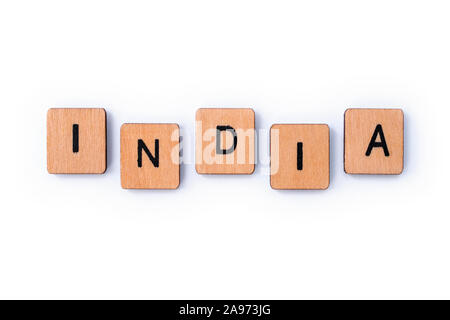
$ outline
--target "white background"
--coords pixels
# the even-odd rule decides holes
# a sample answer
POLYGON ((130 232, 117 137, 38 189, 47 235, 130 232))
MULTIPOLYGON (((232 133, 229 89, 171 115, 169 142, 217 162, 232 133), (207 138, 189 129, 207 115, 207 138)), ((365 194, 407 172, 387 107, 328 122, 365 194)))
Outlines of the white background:
MULTIPOLYGON (((1 109, 0 298, 399 298, 450 298, 450 217, 448 207, 449 156, 448 129, 450 98, 449 1, 200 1, 57 1, 2 1, 0 5, 0 105, 1 109), (198 107, 252 107, 256 113, 257 129, 268 129, 274 123, 328 123, 331 129, 331 185, 327 191, 276 191, 269 188, 268 166, 260 163, 252 176, 199 176, 191 163, 194 152, 194 115, 198 107), (181 184, 177 191, 127 191, 120 188, 119 126, 124 122, 175 122, 181 126, 186 164, 182 167, 181 184), (347 107, 401 107, 405 114, 405 170, 401 176, 348 176, 343 171, 343 114, 347 107), (108 169, 105 175, 79 176, 55 176, 46 172, 46 114, 48 107, 104 107, 108 114, 108 169)), ((267 155, 268 143, 266 134, 260 136, 260 154, 267 155)))

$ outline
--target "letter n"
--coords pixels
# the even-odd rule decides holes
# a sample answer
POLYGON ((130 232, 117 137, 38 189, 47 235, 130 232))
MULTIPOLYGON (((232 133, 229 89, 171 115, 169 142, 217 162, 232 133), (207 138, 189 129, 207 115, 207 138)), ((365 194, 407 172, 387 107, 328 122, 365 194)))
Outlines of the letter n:
POLYGON ((142 139, 138 139, 138 158, 137 163, 138 161, 138 167, 141 168, 142 166, 142 151, 144 151, 154 166, 154 167, 158 168, 159 166, 159 139, 155 139, 155 156, 153 156, 142 139))

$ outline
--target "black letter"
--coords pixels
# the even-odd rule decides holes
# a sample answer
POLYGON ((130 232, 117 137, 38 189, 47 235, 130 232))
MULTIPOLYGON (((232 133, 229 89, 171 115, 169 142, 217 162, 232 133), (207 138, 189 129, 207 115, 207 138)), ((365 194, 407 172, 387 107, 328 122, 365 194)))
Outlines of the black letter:
POLYGON ((73 135, 73 153, 78 153, 79 151, 79 125, 77 124, 73 124, 73 129, 72 127, 73 135))
POLYGON ((138 161, 138 167, 142 167, 142 150, 144 150, 147 155, 154 166, 158 168, 159 166, 159 140, 155 138, 155 157, 151 154, 149 150, 145 144, 143 140, 139 139, 138 142, 138 158, 137 163, 138 161))
POLYGON ((302 142, 298 142, 297 145, 297 170, 302 170, 303 168, 303 144, 302 142))
POLYGON ((224 154, 222 155, 228 154, 232 152, 236 149, 237 143, 237 135, 235 131, 235 129, 230 126, 226 125, 228 126, 217 126, 216 129, 216 154, 224 154), (228 149, 221 149, 221 131, 227 131, 231 132, 234 138, 233 146, 228 149))
POLYGON ((372 137, 365 155, 369 157, 374 147, 382 147, 384 151, 385 156, 388 157, 389 153, 382 127, 379 123, 377 125, 374 132, 372 137), (376 139, 379 133, 381 142, 376 142, 376 139))

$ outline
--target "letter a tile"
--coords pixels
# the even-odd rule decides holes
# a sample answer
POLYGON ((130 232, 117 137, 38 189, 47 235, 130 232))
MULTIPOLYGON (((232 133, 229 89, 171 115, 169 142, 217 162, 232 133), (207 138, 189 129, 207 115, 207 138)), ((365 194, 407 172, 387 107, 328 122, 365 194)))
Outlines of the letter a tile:
POLYGON ((249 108, 200 108, 196 114, 196 171, 200 174, 252 174, 255 167, 255 115, 253 110, 249 108))
POLYGON ((329 185, 330 167, 329 127, 325 124, 276 124, 271 127, 270 134, 270 152, 271 158, 270 167, 271 171, 270 180, 271 187, 274 189, 327 189, 329 185))
POLYGON ((346 173, 353 174, 399 174, 403 172, 404 136, 404 116, 401 109, 348 109, 345 113, 344 164, 344 169, 346 173))
POLYGON ((104 109, 100 108, 53 108, 48 110, 47 117, 47 168, 49 173, 54 174, 101 174, 105 172, 106 168, 106 113, 104 109))
POLYGON ((121 148, 120 152, 121 156, 121 180, 122 188, 127 189, 174 189, 178 188, 180 181, 180 137, 179 126, 176 124, 123 124, 121 128, 120 141, 121 148))

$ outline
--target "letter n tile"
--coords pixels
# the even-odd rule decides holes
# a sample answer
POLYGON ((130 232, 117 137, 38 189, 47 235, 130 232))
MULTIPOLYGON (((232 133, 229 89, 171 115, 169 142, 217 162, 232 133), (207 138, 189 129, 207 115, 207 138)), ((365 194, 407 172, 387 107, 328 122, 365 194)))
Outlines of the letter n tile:
POLYGON ((176 124, 123 124, 121 128, 120 141, 121 183, 123 189, 174 189, 178 188, 180 181, 180 137, 179 126, 176 124))

